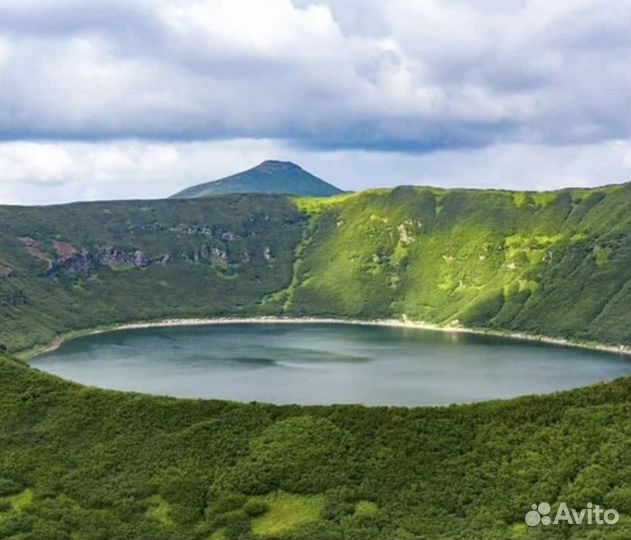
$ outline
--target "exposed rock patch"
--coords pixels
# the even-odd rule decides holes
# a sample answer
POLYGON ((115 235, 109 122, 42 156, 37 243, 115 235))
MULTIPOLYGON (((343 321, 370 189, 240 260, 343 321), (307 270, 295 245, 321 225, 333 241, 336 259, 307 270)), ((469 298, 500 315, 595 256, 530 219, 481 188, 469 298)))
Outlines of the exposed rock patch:
POLYGON ((71 257, 77 253, 77 249, 73 246, 66 242, 61 242, 53 239, 53 246, 58 255, 60 259, 64 260, 71 257))
POLYGON ((28 237, 20 237, 19 239, 23 244, 25 250, 31 255, 37 259, 43 261, 49 262, 50 258, 43 252, 40 245, 37 241, 32 238, 28 237))
POLYGON ((233 231, 225 230, 215 226, 179 224, 169 228, 170 232, 178 234, 193 235, 198 235, 222 240, 228 242, 234 241, 237 235, 233 231))
POLYGON ((73 254, 64 258, 60 258, 50 261, 49 266, 44 275, 50 276, 57 275, 61 273, 65 273, 76 274, 85 276, 89 276, 95 268, 95 263, 93 258, 88 251, 84 251, 80 252, 76 252, 73 254))
MULTIPOLYGON (((149 266, 153 261, 147 257, 145 255, 142 251, 138 250, 131 252, 126 252, 111 246, 106 246, 99 249, 97 253, 97 260, 100 265, 106 266, 113 268, 124 266, 132 266, 138 268, 143 268, 149 266)), ((168 254, 158 259, 162 262, 168 259, 168 254)))
POLYGON ((211 248, 211 257, 225 264, 228 260, 228 256, 227 252, 218 248, 211 248))
POLYGON ((144 268, 155 262, 165 263, 169 255, 162 256, 154 261, 149 258, 140 250, 126 251, 110 246, 98 247, 93 254, 88 250, 79 251, 69 244, 54 242, 55 248, 60 256, 49 262, 49 266, 44 275, 52 276, 64 273, 86 276, 93 274, 99 266, 114 268, 126 267, 144 268))
MULTIPOLYGON (((20 238, 25 250, 36 259, 46 262, 48 265, 42 274, 51 277, 64 275, 89 276, 97 272, 100 267, 125 270, 135 268, 139 269, 146 268, 154 264, 166 265, 177 260, 193 263, 213 261, 226 265, 231 261, 227 244, 237 240, 237 234, 232 231, 211 226, 201 226, 180 224, 168 230, 182 234, 211 237, 217 241, 207 243, 195 248, 175 254, 168 253, 150 257, 140 250, 128 250, 110 245, 81 248, 64 241, 52 240, 52 244, 56 257, 48 256, 39 242, 29 237, 20 238)), ((0 278, 7 277, 13 273, 13 268, 0 265, 0 278)), ((270 248, 266 247, 263 252, 265 259, 270 262, 274 259, 270 248)), ((243 253, 245 262, 250 262, 250 255, 247 251, 243 253)))

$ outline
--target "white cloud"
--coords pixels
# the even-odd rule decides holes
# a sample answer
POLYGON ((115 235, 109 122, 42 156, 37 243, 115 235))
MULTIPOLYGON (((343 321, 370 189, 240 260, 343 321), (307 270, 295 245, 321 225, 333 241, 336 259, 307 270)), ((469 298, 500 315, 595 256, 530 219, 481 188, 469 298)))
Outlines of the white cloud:
POLYGON ((554 187, 571 183, 597 183, 628 179, 630 154, 622 149, 631 132, 631 34, 627 31, 631 10, 618 0, 488 0, 479 3, 466 0, 158 0, 5 0, 0 3, 0 141, 0 198, 16 202, 41 202, 91 198, 165 196, 185 185, 227 174, 272 157, 292 159, 347 188, 413 182, 453 185, 554 187))
POLYGON ((589 145, 548 147, 539 145, 499 145, 479 150, 455 150, 422 154, 352 150, 317 151, 292 147, 278 141, 262 139, 240 139, 229 141, 174 143, 132 141, 86 142, 20 142, 0 143, 0 204, 43 204, 87 200, 166 197, 187 186, 228 175, 257 164, 266 159, 278 159, 295 161, 311 172, 347 190, 360 190, 370 186, 391 187, 404 184, 434 185, 448 187, 543 189, 572 186, 587 186, 628 180, 631 152, 624 140, 589 145))
POLYGON ((54 184, 63 182, 68 171, 75 165, 69 152, 63 145, 41 144, 25 142, 23 143, 7 143, 0 145, 0 169, 3 183, 16 183, 25 182, 35 184, 54 184))
POLYGON ((280 151, 280 145, 272 141, 262 140, 242 140, 183 143, 166 143, 125 140, 108 142, 16 142, 0 143, 0 203, 23 204, 55 203, 82 200, 129 198, 155 198, 166 197, 191 184, 235 172, 235 164, 254 165, 280 151))

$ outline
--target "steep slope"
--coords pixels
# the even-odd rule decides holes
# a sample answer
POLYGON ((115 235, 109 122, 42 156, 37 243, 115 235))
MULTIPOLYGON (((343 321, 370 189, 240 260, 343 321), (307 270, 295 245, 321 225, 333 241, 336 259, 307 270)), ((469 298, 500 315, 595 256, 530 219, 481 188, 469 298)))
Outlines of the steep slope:
POLYGON ((528 333, 615 345, 631 345, 631 246, 630 184, 596 189, 567 190, 545 193, 407 188, 293 200, 281 195, 251 194, 181 200, 88 203, 47 207, 0 207, 0 342, 11 352, 49 343, 57 335, 97 326, 142 319, 200 316, 315 315, 372 319, 393 317, 432 323, 528 333))
POLYGON ((444 408, 363 407, 359 406, 302 407, 175 399, 85 388, 34 370, 0 355, 0 537, 7 540, 128 539, 272 538, 317 539, 476 538, 578 538, 627 539, 631 520, 629 440, 631 436, 631 379, 551 395, 444 408), (620 520, 616 526, 580 525, 528 530, 523 516, 533 502, 547 501, 556 509, 561 501, 580 510, 589 502, 618 509, 620 520))
POLYGON ((217 180, 193 186, 175 194, 170 198, 194 198, 233 193, 275 193, 308 196, 329 196, 342 192, 338 188, 309 173, 294 163, 268 160, 251 169, 217 180))
POLYGON ((584 340, 631 344, 631 184, 594 189, 578 189, 544 193, 518 193, 502 191, 446 190, 410 187, 371 191, 340 199, 336 205, 328 201, 299 201, 302 207, 313 214, 317 224, 293 281, 291 312, 364 318, 395 317, 438 323, 509 330, 584 340))
POLYGON ((189 200, 133 201, 86 203, 45 207, 0 207, 0 343, 13 350, 50 342, 57 334, 112 322, 160 317, 252 314, 262 296, 289 285, 292 277, 293 249, 300 239, 306 219, 285 197, 260 194, 189 200))

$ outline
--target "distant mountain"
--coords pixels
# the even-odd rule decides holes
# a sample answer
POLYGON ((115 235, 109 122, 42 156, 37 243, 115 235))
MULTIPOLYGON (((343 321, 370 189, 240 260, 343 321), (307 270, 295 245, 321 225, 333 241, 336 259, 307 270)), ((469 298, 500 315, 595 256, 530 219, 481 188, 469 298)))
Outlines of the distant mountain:
POLYGON ((299 166, 290 162, 268 160, 251 169, 220 179, 193 186, 175 194, 170 198, 195 198, 234 193, 278 193, 307 196, 332 196, 343 191, 304 170, 299 166))

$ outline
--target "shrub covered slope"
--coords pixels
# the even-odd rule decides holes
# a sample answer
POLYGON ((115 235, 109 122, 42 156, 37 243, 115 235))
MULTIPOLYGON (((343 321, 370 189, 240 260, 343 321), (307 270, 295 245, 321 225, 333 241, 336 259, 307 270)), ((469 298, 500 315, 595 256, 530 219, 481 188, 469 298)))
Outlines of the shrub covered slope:
POLYGON ((0 207, 0 341, 12 351, 48 343, 58 334, 115 322, 170 317, 252 313, 263 296, 291 283, 294 246, 300 241, 306 218, 291 202, 282 197, 261 194, 256 196, 228 196, 215 199, 84 203, 45 207, 0 207))
POLYGON ((17 361, 0 358, 0 538, 17 540, 98 539, 277 538, 464 538, 561 538, 624 539, 631 528, 631 453, 631 388, 629 379, 558 394, 444 408, 414 408, 343 406, 301 407, 169 399, 85 388, 38 372, 17 361), (563 526, 529 529, 523 519, 533 501, 584 507, 589 501, 616 508, 622 514, 618 526, 563 526))
POLYGON ((321 200, 322 208, 307 199, 298 202, 304 210, 318 216, 292 292, 294 312, 372 318, 393 316, 438 323, 491 328, 609 343, 631 344, 631 184, 591 190, 568 190, 546 193, 519 193, 498 191, 442 190, 409 187, 367 192, 341 199, 337 205, 321 200))
POLYGON ((393 317, 435 323, 524 332, 601 343, 631 345, 631 214, 629 210, 631 184, 610 187, 543 193, 405 188, 377 190, 322 199, 291 199, 272 195, 237 195, 188 200, 103 202, 43 207, 0 207, 0 342, 11 352, 49 343, 55 335, 84 328, 134 320, 170 317, 230 315, 321 315, 372 319, 393 317))

